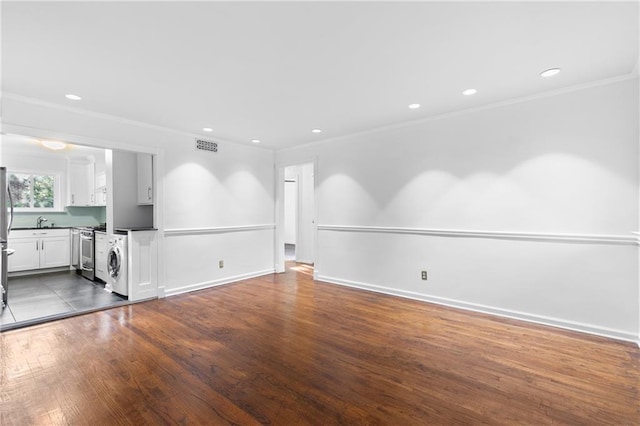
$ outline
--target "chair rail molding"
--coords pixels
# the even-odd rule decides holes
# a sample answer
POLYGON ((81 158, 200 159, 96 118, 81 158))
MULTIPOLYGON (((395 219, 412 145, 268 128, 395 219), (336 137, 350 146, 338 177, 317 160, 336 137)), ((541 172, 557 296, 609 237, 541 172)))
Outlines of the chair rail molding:
POLYGON ((635 246, 640 244, 640 240, 637 236, 615 235, 583 234, 532 233, 528 232, 497 231, 481 230, 468 230, 421 228, 376 226, 317 225, 318 231, 327 232, 348 232, 416 235, 458 238, 476 238, 510 240, 554 242, 561 243, 598 244, 635 246))
POLYGON ((266 230, 275 230, 275 224, 257 224, 255 225, 242 225, 234 226, 212 227, 190 228, 169 228, 164 231, 165 236, 189 235, 206 234, 214 234, 227 233, 251 231, 266 230))

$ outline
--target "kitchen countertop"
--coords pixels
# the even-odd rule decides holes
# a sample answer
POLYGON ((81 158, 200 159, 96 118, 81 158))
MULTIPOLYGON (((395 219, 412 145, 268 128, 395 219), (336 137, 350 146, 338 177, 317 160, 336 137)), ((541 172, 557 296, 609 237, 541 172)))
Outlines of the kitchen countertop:
POLYGON ((11 230, 44 230, 65 229, 70 229, 74 227, 70 226, 63 226, 47 227, 43 227, 39 228, 34 226, 35 227, 12 227, 11 230))
POLYGON ((117 232, 126 232, 130 231, 134 232, 137 231, 157 231, 157 228, 149 227, 135 227, 133 228, 115 228, 114 231, 117 232))

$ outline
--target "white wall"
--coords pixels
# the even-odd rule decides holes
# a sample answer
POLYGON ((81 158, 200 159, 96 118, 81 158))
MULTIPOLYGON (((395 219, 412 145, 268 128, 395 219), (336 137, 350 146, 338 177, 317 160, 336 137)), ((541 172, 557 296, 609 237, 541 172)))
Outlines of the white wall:
POLYGON ((155 211, 159 239, 158 280, 162 292, 172 294, 232 281, 245 277, 273 272, 274 209, 273 205, 274 169, 274 152, 256 147, 220 142, 217 154, 195 150, 194 135, 99 114, 92 113, 17 96, 2 96, 3 131, 30 136, 44 137, 106 148, 153 153, 158 155, 157 200, 155 211), (224 268, 218 268, 218 260, 224 260, 224 268))
POLYGON ((167 290, 169 294, 235 280, 248 276, 272 272, 274 267, 273 255, 274 222, 273 195, 274 180, 273 152, 232 144, 221 144, 218 153, 197 150, 188 146, 191 141, 185 140, 186 148, 180 144, 166 150, 164 188, 166 201, 165 216, 167 279, 167 290), (224 268, 219 268, 219 260, 224 260, 224 268))
MULTIPOLYGON (((315 267, 320 278, 333 282, 579 329, 625 339, 638 338, 638 248, 628 232, 638 230, 638 81, 633 79, 507 105, 443 117, 410 126, 363 134, 278 153, 277 164, 295 164, 318 158, 315 174, 319 231, 315 267), (426 283, 418 277, 421 268, 430 271, 426 283)), ((161 270, 158 283, 170 295, 273 271, 274 153, 256 147, 222 143, 217 154, 195 152, 191 135, 17 97, 2 96, 3 131, 104 147, 159 154, 158 196, 161 270), (225 268, 218 268, 218 260, 224 260, 225 268)))
POLYGON ((636 78, 474 111, 452 114, 410 125, 351 136, 277 153, 277 162, 288 165, 307 158, 317 157, 318 251, 316 273, 319 278, 333 282, 532 320, 632 340, 638 338, 638 252, 635 240, 629 233, 638 227, 638 82, 636 78), (422 268, 430 273, 427 282, 419 279, 422 268))

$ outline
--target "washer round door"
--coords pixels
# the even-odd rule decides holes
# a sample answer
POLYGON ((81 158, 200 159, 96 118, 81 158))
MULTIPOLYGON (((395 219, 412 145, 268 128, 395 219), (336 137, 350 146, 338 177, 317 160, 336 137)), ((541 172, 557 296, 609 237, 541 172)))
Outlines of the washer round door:
POLYGON ((107 261, 107 267, 108 273, 111 278, 117 279, 120 274, 122 262, 122 252, 119 246, 113 246, 109 251, 107 261))

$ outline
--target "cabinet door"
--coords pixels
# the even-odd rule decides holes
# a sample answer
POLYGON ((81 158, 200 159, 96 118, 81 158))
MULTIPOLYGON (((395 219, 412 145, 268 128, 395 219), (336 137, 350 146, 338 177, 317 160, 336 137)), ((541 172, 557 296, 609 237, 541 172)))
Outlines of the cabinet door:
POLYGON ((107 282, 107 240, 106 235, 95 233, 95 273, 96 277, 106 282, 107 282))
POLYGON ((153 204, 153 162, 152 155, 148 154, 143 154, 137 153, 137 172, 138 194, 138 204, 153 204))
POLYGON ((106 206, 107 202, 106 187, 102 187, 104 188, 97 188, 95 192, 95 205, 98 206, 106 206))
POLYGON ((103 187, 106 187, 106 172, 102 171, 100 172, 96 172, 95 177, 95 185, 96 189, 99 189, 103 187))
POLYGON ((94 205, 95 200, 94 185, 94 165, 92 164, 70 163, 68 176, 69 182, 69 196, 68 205, 73 206, 89 206, 94 205))
POLYGON ((40 242, 39 238, 23 238, 19 239, 9 239, 8 248, 16 250, 12 255, 8 257, 8 271, 11 272, 39 269, 40 242))
POLYGON ((70 266, 70 240, 68 236, 66 237, 54 237, 42 238, 40 241, 40 252, 39 256, 40 268, 48 268, 64 266, 70 266))
POLYGON ((107 190, 106 185, 106 174, 103 170, 103 172, 96 173, 95 178, 95 206, 106 206, 106 194, 107 190))

